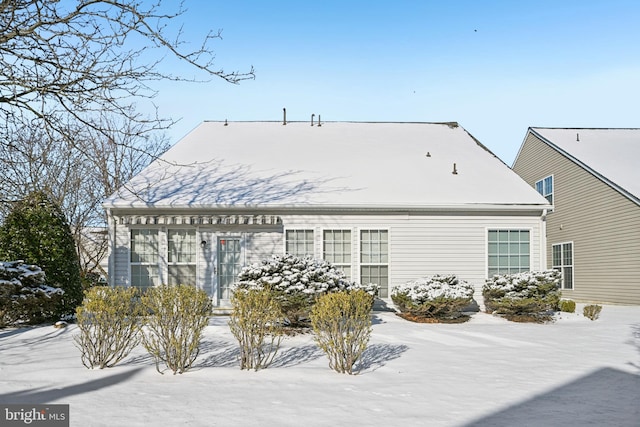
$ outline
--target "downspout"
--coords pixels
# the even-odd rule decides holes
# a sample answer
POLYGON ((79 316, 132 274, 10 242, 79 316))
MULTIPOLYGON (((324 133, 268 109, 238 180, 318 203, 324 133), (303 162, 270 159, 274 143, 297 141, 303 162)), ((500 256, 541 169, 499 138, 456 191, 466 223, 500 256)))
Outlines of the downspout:
POLYGON ((547 233, 546 234, 547 228, 546 224, 547 218, 547 209, 543 209, 543 212, 541 218, 541 234, 540 238, 541 244, 540 242, 541 250, 541 270, 547 270, 547 243, 546 239, 547 233))
POLYGON ((109 230, 108 236, 108 252, 109 256, 108 263, 108 283, 111 287, 115 287, 115 241, 117 222, 113 217, 111 213, 111 209, 109 207, 107 210, 108 227, 111 222, 113 230, 109 230))

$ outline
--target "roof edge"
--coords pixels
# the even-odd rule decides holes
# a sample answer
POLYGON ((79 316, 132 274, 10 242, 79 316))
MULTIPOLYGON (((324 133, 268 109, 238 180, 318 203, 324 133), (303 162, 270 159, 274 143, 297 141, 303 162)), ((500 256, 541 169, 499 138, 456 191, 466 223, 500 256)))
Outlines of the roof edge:
POLYGON ((577 158, 561 148, 548 139, 541 135, 536 129, 562 129, 566 130, 581 129, 601 129, 605 130, 609 129, 632 130, 638 130, 638 128, 544 128, 540 127, 534 128, 530 127, 527 133, 531 133, 541 141, 546 144, 559 153, 582 168, 589 173, 628 199, 640 206, 640 198, 608 178, 577 158))

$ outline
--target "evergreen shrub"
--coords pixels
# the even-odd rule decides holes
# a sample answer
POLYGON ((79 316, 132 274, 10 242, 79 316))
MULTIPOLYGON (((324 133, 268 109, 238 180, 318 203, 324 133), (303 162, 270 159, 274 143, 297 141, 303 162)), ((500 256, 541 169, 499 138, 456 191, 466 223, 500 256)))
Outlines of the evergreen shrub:
POLYGON ((163 285, 158 287, 150 288, 141 297, 143 308, 148 315, 142 340, 144 347, 155 360, 157 372, 163 373, 160 369, 160 362, 164 363, 174 374, 183 373, 190 369, 199 353, 203 330, 207 326, 211 312, 211 302, 206 292, 191 285, 179 285, 173 286, 163 285))
POLYGON ((559 310, 563 312, 574 313, 576 308, 576 304, 575 301, 571 300, 561 300, 559 303, 559 310))
POLYGON ((0 262, 0 328, 16 325, 22 323, 36 324, 55 317, 64 294, 62 289, 47 285, 44 271, 39 266, 26 264, 22 261, 11 261, 7 262, 0 262))
POLYGON ((377 294, 378 285, 374 284, 362 285, 349 280, 344 273, 325 260, 319 260, 308 257, 299 257, 288 255, 276 255, 269 259, 242 269, 238 277, 238 281, 234 286, 238 289, 266 289, 272 292, 273 296, 280 306, 284 317, 290 326, 306 326, 311 308, 319 296, 327 293, 359 289, 365 290, 369 294, 373 305, 373 297, 377 294))
POLYGON ((142 311, 137 288, 109 287, 101 286, 92 288, 86 291, 82 305, 76 309, 76 317, 79 333, 74 338, 76 345, 81 350, 81 359, 84 366, 91 369, 97 366, 101 369, 114 366, 131 352, 140 342, 140 319, 142 311))
POLYGON ((487 312, 499 314, 510 320, 519 321, 545 321, 551 318, 549 312, 558 309, 561 293, 559 289, 560 279, 560 272, 556 270, 549 270, 538 272, 527 272, 514 274, 496 275, 487 280, 483 288, 484 301, 487 312))
POLYGON ((456 275, 435 275, 431 277, 425 277, 392 287, 390 296, 396 307, 408 318, 422 318, 446 321, 469 317, 463 314, 463 310, 470 305, 473 299, 474 287, 463 281, 459 280, 456 275))
POLYGON ((320 296, 311 311, 310 316, 316 343, 328 355, 330 368, 340 373, 353 374, 355 365, 361 357, 367 347, 371 332, 371 295, 363 290, 356 290, 331 293, 320 296))
POLYGON ((231 331, 239 343, 241 369, 256 370, 267 368, 272 362, 278 351, 283 334, 282 326, 283 318, 280 306, 275 300, 272 293, 265 289, 240 289, 235 291, 231 298, 233 310, 230 316, 229 324, 231 331))
POLYGON ((598 305, 586 305, 583 309, 583 315, 593 321, 597 320, 598 319, 602 309, 602 306, 598 305))
POLYGON ((80 264, 71 230, 61 209, 43 192, 39 191, 30 194, 22 200, 16 203, 5 219, 0 229, 0 259, 11 260, 22 260, 26 263, 39 266, 46 274, 47 285, 60 288, 65 292, 60 299, 52 318, 74 314, 77 306, 81 304, 83 296, 80 275, 80 264))

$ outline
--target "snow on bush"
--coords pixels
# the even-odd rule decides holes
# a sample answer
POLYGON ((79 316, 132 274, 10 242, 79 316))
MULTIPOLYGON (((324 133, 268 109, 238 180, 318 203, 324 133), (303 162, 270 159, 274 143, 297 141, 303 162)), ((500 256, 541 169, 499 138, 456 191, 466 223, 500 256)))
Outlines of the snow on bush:
POLYGON ((421 317, 440 319, 455 319, 462 316, 462 310, 472 302, 474 287, 466 282, 460 280, 454 275, 435 275, 431 277, 424 277, 398 285, 391 286, 391 299, 401 312, 421 317))
POLYGON ((283 313, 291 325, 298 325, 308 314, 317 297, 326 293, 361 289, 372 296, 372 301, 378 290, 378 285, 374 284, 362 285, 349 280, 345 274, 326 261, 305 257, 304 258, 288 255, 275 255, 270 259, 246 267, 241 270, 234 288, 257 289, 270 289, 282 308, 283 313))
POLYGON ((494 312, 505 315, 507 318, 515 316, 544 316, 545 312, 557 309, 561 295, 559 288, 561 276, 559 270, 548 270, 537 272, 526 272, 514 274, 496 275, 487 280, 483 288, 483 295, 487 312, 494 312))
POLYGON ((21 323, 38 323, 53 317, 64 293, 62 289, 45 285, 45 274, 41 268, 35 265, 29 265, 20 260, 18 261, 0 262, 0 328, 21 323))

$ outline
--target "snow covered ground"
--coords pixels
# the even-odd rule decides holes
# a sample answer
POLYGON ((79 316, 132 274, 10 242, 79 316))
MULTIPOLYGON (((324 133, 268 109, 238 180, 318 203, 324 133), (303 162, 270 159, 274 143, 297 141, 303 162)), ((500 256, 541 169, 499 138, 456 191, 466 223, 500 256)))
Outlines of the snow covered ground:
POLYGON ((640 426, 640 307, 604 306, 599 320, 593 322, 577 314, 564 314, 550 325, 512 323, 484 313, 477 313, 465 324, 420 324, 408 322, 389 312, 375 312, 372 337, 359 375, 351 376, 332 372, 323 353, 316 347, 310 334, 286 338, 274 366, 259 372, 239 370, 237 345, 229 330, 226 317, 213 317, 207 329, 202 351, 194 369, 182 375, 158 374, 142 346, 115 368, 89 371, 81 364, 79 350, 73 345, 74 325, 61 330, 48 326, 0 331, 0 403, 69 403, 71 426, 531 426, 640 426))

